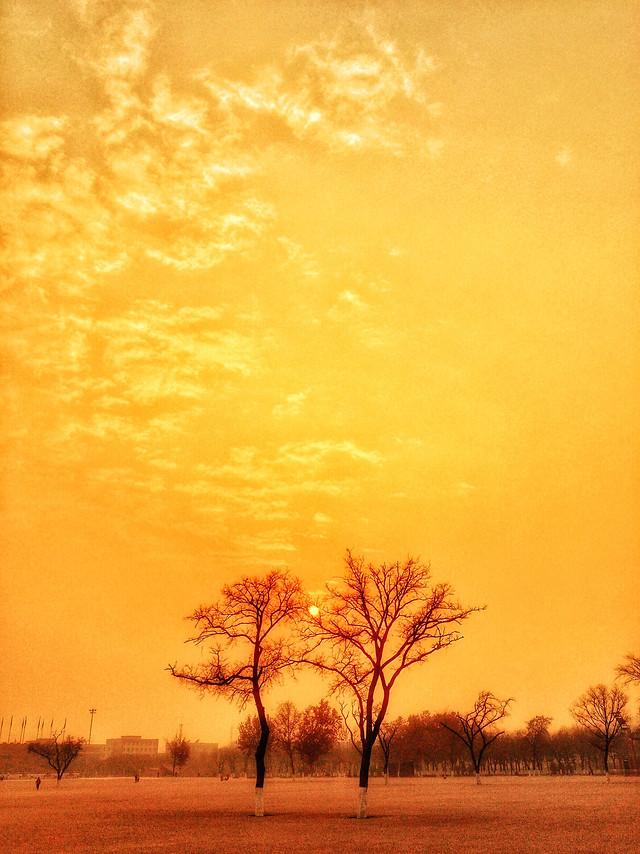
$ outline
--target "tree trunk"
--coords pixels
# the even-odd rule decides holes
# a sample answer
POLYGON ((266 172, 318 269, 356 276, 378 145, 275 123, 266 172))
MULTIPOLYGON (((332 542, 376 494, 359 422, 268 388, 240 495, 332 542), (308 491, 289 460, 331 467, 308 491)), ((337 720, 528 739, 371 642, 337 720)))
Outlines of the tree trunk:
POLYGON ((265 757, 269 733, 269 729, 266 723, 262 729, 261 737, 255 753, 256 769, 256 788, 263 789, 266 769, 265 764, 265 757))
POLYGON ((479 770, 476 770, 475 773, 475 780, 477 785, 480 785, 482 781, 481 778, 479 770))
POLYGON ((265 780, 265 758, 270 730, 267 721, 264 707, 258 694, 254 696, 261 728, 261 736, 255 753, 256 771, 256 796, 255 813, 256 817, 262 817, 264 814, 263 797, 264 778, 265 780))
POLYGON ((262 787, 256 787, 255 792, 255 817, 264 817, 264 791, 262 787))
POLYGON ((367 818, 367 810, 368 806, 367 802, 368 798, 368 789, 363 787, 359 787, 358 801, 357 816, 358 819, 362 819, 367 818))
POLYGON ((360 767, 359 782, 359 793, 357 818, 367 818, 367 799, 369 772, 372 751, 374 742, 365 740, 362 751, 360 767))

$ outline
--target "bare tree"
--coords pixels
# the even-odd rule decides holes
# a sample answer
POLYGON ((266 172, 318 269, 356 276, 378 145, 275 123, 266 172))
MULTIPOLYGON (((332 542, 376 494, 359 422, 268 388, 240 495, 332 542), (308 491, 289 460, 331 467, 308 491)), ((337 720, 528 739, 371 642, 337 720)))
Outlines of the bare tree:
POLYGON ((635 684, 640 685, 640 657, 629 653, 625 658, 626 659, 626 663, 619 666, 616 669, 618 676, 622 678, 625 684, 635 684))
POLYGON ((223 587, 221 601, 211 606, 200 606, 189 619, 194 623, 197 633, 187 641, 198 645, 213 640, 209 660, 196 666, 168 667, 172 675, 204 692, 213 691, 229 698, 243 708, 253 700, 260 724, 261 736, 255 753, 256 769, 256 816, 264 816, 263 792, 265 772, 265 756, 270 732, 263 699, 264 692, 282 680, 284 672, 293 668, 300 657, 285 630, 291 622, 297 621, 306 608, 306 598, 302 592, 299 580, 284 571, 273 570, 264 577, 244 577, 237 583, 223 587), (237 657, 230 659, 230 652, 237 657))
POLYGON ((272 720, 272 736, 273 740, 282 750, 288 758, 290 765, 292 776, 295 776, 295 760, 296 744, 298 737, 301 714, 292 702, 286 701, 278 706, 275 715, 272 720))
POLYGON ((57 785, 67 769, 80 753, 85 742, 84 738, 75 738, 71 736, 64 736, 63 733, 53 732, 48 740, 35 741, 28 744, 28 752, 35 754, 45 759, 49 765, 56 773, 57 785))
POLYGON ((388 785, 389 765, 391 746, 393 741, 403 725, 403 719, 400 717, 393 721, 383 721, 379 728, 378 737, 378 742, 383 755, 383 773, 385 784, 388 785))
POLYGON ((182 726, 179 731, 172 740, 166 740, 166 748, 172 760, 172 774, 176 776, 176 768, 178 769, 178 773, 190 758, 191 752, 190 742, 182 736, 182 726))
POLYGON ((579 725, 589 732, 593 745, 602 751, 604 768, 607 778, 609 774, 608 762, 611 745, 626 723, 626 705, 628 701, 627 695, 616 686, 610 688, 602 683, 589 688, 585 694, 576 701, 570 709, 571 714, 579 725))
POLYGON ((476 608, 464 608, 453 600, 450 586, 446 584, 431 584, 430 568, 409 557, 405 562, 375 566, 347 551, 345 575, 340 583, 327 585, 327 594, 309 617, 307 635, 310 646, 306 655, 307 662, 332 678, 331 690, 349 698, 361 752, 359 787, 358 818, 367 816, 367 793, 371 755, 387 711, 392 690, 400 674, 412 666, 422 663, 433 653, 462 638, 457 628, 476 608))
POLYGON ((483 756, 488 746, 498 738, 504 732, 493 729, 496 723, 508 715, 508 706, 514 699, 500 700, 491 693, 483 690, 475 701, 474 708, 466 714, 455 713, 455 726, 441 719, 440 724, 460 739, 466 746, 469 751, 478 784, 481 782, 480 771, 483 756))

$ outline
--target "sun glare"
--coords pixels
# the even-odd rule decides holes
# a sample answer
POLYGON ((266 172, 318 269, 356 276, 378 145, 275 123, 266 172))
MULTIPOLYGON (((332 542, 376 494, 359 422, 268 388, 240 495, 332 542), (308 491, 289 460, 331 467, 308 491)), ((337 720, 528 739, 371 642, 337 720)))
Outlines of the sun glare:
POLYGON ((319 608, 315 605, 311 605, 308 610, 311 616, 317 616, 319 613, 319 608))

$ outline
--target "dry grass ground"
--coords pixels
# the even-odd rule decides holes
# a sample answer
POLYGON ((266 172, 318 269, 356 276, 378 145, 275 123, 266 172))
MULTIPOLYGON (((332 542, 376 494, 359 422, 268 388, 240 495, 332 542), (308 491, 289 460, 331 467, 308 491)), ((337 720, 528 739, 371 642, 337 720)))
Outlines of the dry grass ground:
POLYGON ((302 851, 306 854, 400 852, 415 854, 490 854, 494 852, 554 854, 633 854, 640 852, 640 778, 613 778, 611 783, 593 778, 489 778, 479 787, 470 779, 440 779, 392 780, 386 788, 380 780, 373 780, 369 791, 370 818, 361 822, 354 818, 358 782, 344 779, 268 780, 265 792, 266 817, 252 818, 253 792, 251 780, 221 781, 209 778, 143 779, 137 784, 131 779, 65 779, 58 790, 49 778, 37 793, 33 781, 0 781, 0 851, 16 854, 62 854, 89 852, 205 854, 272 854, 302 851))

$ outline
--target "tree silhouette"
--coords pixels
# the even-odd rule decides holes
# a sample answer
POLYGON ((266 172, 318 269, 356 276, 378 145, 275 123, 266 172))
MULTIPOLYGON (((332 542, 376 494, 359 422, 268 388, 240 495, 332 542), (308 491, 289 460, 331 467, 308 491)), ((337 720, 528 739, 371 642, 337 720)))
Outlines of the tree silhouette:
POLYGON ((272 736, 273 740, 285 753, 289 760, 292 776, 295 776, 295 758, 296 744, 298 737, 301 714, 292 702, 286 701, 278 706, 275 715, 272 720, 272 736))
POLYGON ((636 684, 640 685, 640 657, 629 653, 626 657, 626 663, 621 665, 616 668, 619 677, 621 677, 626 684, 636 684))
POLYGON ((403 725, 403 719, 400 717, 393 721, 383 721, 379 728, 378 737, 378 742, 383 755, 383 773, 385 784, 388 785, 389 766, 391 747, 393 741, 403 725))
POLYGON ((476 782, 480 784, 480 769, 484 753, 488 746, 501 735, 502 731, 496 731, 492 729, 497 722, 509 714, 507 708, 514 699, 500 700, 490 692, 482 691, 479 695, 471 711, 465 714, 455 713, 455 724, 448 723, 441 719, 440 724, 460 739, 466 746, 469 751, 476 776, 476 782))
POLYGON ((603 754, 604 773, 609 774, 608 760, 611 746, 614 740, 626 723, 626 706, 628 699, 625 693, 616 686, 610 688, 603 684, 590 687, 573 705, 570 710, 571 714, 579 725, 589 732, 592 742, 603 754))
POLYGON ((71 736, 65 736, 61 733, 53 732, 50 739, 32 742, 28 746, 28 752, 35 754, 45 759, 49 765, 56 773, 57 785, 67 769, 80 753, 85 742, 84 738, 75 738, 71 736))
POLYGON ((306 598, 302 592, 299 580, 285 571, 273 570, 264 577, 244 577, 238 582, 223 587, 221 601, 211 606, 200 606, 190 618, 198 632, 187 641, 198 645, 213 640, 209 660, 196 666, 169 666, 169 670, 176 678, 204 692, 211 691, 226 696, 243 708, 252 700, 260 723, 260 739, 255 753, 256 769, 256 816, 264 815, 263 791, 265 772, 265 756, 270 732, 263 700, 266 691, 281 680, 284 672, 293 669, 300 657, 285 629, 306 611, 306 598))
POLYGON ((318 705, 313 705, 306 708, 300 717, 295 747, 307 764, 309 771, 313 770, 319 759, 333 748, 337 742, 341 731, 341 718, 337 710, 330 706, 327 700, 323 699, 318 705))
POLYGON ((533 767, 536 770, 542 771, 542 750, 549 740, 549 727, 553 719, 546 716, 538 715, 526 722, 525 738, 530 747, 533 767))
POLYGON ((166 741, 166 748, 172 760, 172 773, 175 777, 177 767, 178 773, 184 764, 189 760, 191 753, 190 743, 182 734, 182 727, 180 731, 175 735, 173 739, 166 741))
POLYGON ((345 574, 339 583, 327 585, 327 595, 317 603, 317 612, 309 615, 306 635, 309 646, 306 655, 307 662, 332 678, 331 690, 347 697, 351 703, 351 710, 361 749, 358 818, 367 816, 367 793, 371 755, 387 711, 392 690, 401 673, 461 638, 458 627, 476 608, 464 608, 453 600, 450 586, 446 584, 431 584, 430 568, 409 557, 405 562, 373 566, 347 552, 345 574))

